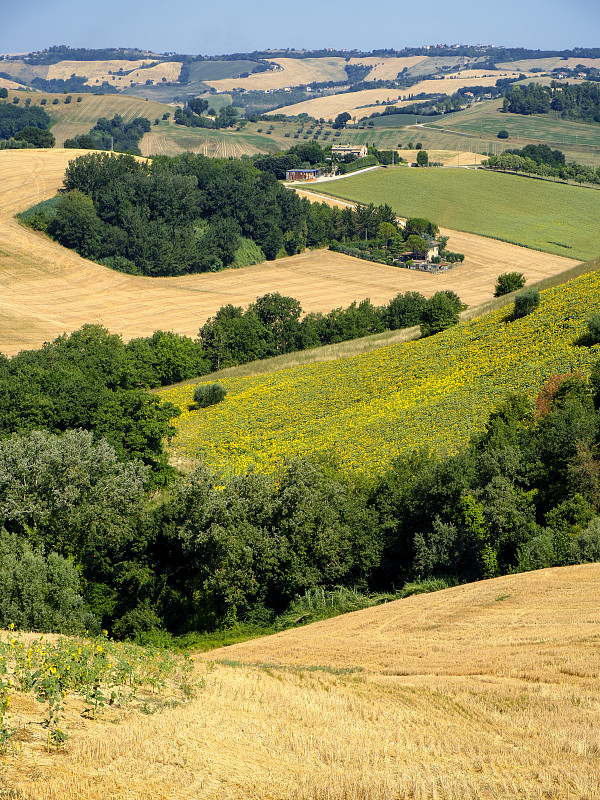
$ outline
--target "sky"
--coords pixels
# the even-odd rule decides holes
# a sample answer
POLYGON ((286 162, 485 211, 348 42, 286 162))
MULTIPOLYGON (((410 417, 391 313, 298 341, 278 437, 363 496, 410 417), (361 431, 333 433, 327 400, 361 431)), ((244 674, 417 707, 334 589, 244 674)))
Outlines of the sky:
POLYGON ((375 4, 353 0, 304 0, 295 4, 270 0, 224 0, 208 3, 202 0, 104 0, 100 3, 87 5, 79 0, 21 0, 17 3, 4 0, 0 18, 0 53, 30 52, 61 44, 77 47, 135 47, 161 53, 170 52, 211 55, 279 48, 317 49, 322 48, 371 50, 441 43, 489 44, 538 49, 571 49, 575 47, 600 47, 600 2, 596 0, 507 0, 494 3, 477 0, 436 0, 402 3, 397 0, 382 0, 375 4))

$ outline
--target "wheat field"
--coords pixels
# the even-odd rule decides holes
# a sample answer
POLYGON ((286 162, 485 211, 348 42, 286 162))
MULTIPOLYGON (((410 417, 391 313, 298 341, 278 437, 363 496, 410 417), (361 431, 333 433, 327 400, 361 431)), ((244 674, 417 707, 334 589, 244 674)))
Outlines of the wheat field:
POLYGON ((68 739, 63 752, 46 754, 32 725, 32 699, 24 697, 12 708, 23 729, 21 746, 5 756, 0 782, 7 794, 27 800, 306 800, 514 800, 545 798, 560 800, 595 800, 599 799, 600 625, 600 564, 588 564, 505 577, 417 596, 215 651, 196 659, 197 697, 186 704, 170 708, 168 693, 159 712, 143 717, 122 708, 107 709, 97 722, 82 719, 76 698, 69 698, 68 739))
POLYGON ((243 88, 247 90, 273 90, 306 84, 316 81, 346 81, 347 75, 344 69, 345 59, 338 57, 325 57, 323 58, 273 58, 268 60, 280 67, 280 69, 252 74, 245 78, 236 78, 204 81, 210 86, 221 91, 230 91, 235 88, 243 88))
POLYGON ((201 325, 225 303, 246 306, 260 296, 273 291, 299 299, 305 311, 325 311, 369 297, 375 305, 387 302, 398 293, 415 290, 429 296, 441 289, 452 288, 471 306, 490 299, 497 274, 518 269, 532 281, 564 271, 576 262, 467 234, 449 232, 451 246, 466 254, 465 263, 448 273, 437 276, 374 264, 323 249, 239 270, 171 278, 148 278, 123 274, 90 262, 38 233, 21 226, 12 215, 54 195, 61 185, 67 162, 87 150, 0 150, 0 272, 3 288, 0 300, 0 351, 11 356, 22 349, 35 348, 65 332, 72 332, 86 323, 99 323, 128 340, 162 328, 195 337, 201 325))
POLYGON ((380 111, 376 104, 384 103, 389 101, 400 107, 411 104, 416 101, 408 100, 409 95, 416 95, 420 93, 438 93, 451 95, 461 88, 472 85, 494 86, 499 77, 518 77, 516 72, 496 72, 469 70, 456 75, 422 81, 406 89, 368 89, 356 92, 340 93, 308 100, 267 113, 284 114, 288 116, 296 116, 301 113, 306 113, 315 118, 332 118, 345 111, 356 117, 367 116, 374 111, 380 111))

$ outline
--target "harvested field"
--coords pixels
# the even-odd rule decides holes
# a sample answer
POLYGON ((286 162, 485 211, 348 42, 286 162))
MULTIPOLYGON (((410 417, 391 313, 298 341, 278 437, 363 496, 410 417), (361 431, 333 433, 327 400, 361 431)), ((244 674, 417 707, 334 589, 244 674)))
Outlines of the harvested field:
POLYGON ((409 69, 421 62, 428 60, 428 56, 411 56, 409 57, 400 58, 392 57, 388 58, 374 57, 358 57, 350 59, 349 64, 354 65, 363 65, 372 67, 371 71, 366 78, 366 80, 395 80, 400 72, 405 68, 409 69))
POLYGON ((525 798, 599 800, 598 764, 600 694, 598 690, 600 565, 589 564, 499 578, 402 600, 211 653, 196 666, 196 677, 205 681, 196 699, 173 709, 161 695, 148 699, 160 712, 144 718, 123 708, 107 709, 95 723, 71 712, 64 753, 48 753, 32 740, 30 697, 15 700, 23 728, 22 754, 4 756, 3 785, 23 800, 97 800, 131 797, 141 800, 387 800, 410 797, 414 800, 521 800, 525 798))
POLYGON ((87 77, 87 85, 92 86, 106 82, 113 83, 119 88, 123 88, 131 83, 144 82, 149 79, 159 82, 163 77, 170 82, 177 81, 181 70, 181 62, 162 62, 156 66, 144 69, 146 65, 154 64, 156 60, 148 58, 137 61, 119 60, 95 61, 62 61, 47 68, 46 79, 68 79, 73 74, 87 77), (123 74, 118 75, 121 69, 123 74))
POLYGON ((82 152, 56 150, 0 151, 0 273, 4 290, 0 302, 0 351, 10 355, 27 348, 34 348, 64 332, 71 332, 86 323, 99 323, 127 339, 148 335, 160 328, 196 337, 199 327, 225 303, 246 306, 258 296, 274 291, 299 298, 305 311, 325 311, 368 297, 376 304, 387 302, 398 293, 416 289, 429 296, 442 288, 453 288, 469 305, 489 300, 497 273, 519 269, 531 280, 560 272, 572 265, 573 261, 466 234, 451 233, 451 245, 468 256, 462 266, 445 275, 435 276, 374 264, 327 251, 312 251, 301 255, 240 270, 172 278, 147 278, 122 274, 89 262, 45 237, 18 224, 12 215, 52 196, 61 185, 67 162, 82 152))
POLYGON ((175 156, 187 151, 214 157, 230 157, 239 158, 243 155, 253 155, 257 153, 273 152, 279 150, 280 146, 269 137, 247 132, 225 132, 180 126, 167 122, 162 122, 157 126, 152 126, 151 131, 145 134, 140 144, 141 151, 144 156, 161 155, 175 156))
POLYGON ((390 101, 400 107, 413 102, 408 100, 409 95, 415 95, 423 92, 430 93, 452 94, 462 87, 472 85, 474 81, 479 85, 493 86, 499 77, 516 77, 517 73, 507 72, 497 73, 469 71, 455 76, 449 76, 438 79, 425 80, 407 89, 370 89, 357 92, 347 92, 309 100, 269 112, 294 116, 300 113, 306 113, 315 118, 332 118, 345 111, 356 117, 367 116, 374 111, 383 110, 375 104, 390 101))
POLYGON ((267 60, 278 65, 282 69, 253 74, 246 78, 238 78, 215 80, 205 80, 206 84, 222 91, 230 91, 235 88, 243 88, 249 90, 257 90, 278 89, 306 84, 316 81, 343 81, 347 79, 347 75, 344 69, 345 59, 337 57, 325 58, 306 58, 302 59, 286 58, 276 58, 267 60))

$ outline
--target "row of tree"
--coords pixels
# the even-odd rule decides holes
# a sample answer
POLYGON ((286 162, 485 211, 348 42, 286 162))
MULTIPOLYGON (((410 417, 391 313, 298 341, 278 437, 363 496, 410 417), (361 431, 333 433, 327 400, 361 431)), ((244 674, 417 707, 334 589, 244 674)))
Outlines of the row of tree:
POLYGON ((544 86, 532 82, 528 86, 514 85, 506 92, 503 102, 503 111, 513 113, 529 115, 534 114, 546 114, 553 110, 564 119, 600 122, 600 86, 597 82, 585 81, 579 84, 570 84, 553 81, 550 86, 544 86))
POLYGON ((139 635, 161 628, 176 633, 229 627, 237 621, 266 625, 305 590, 345 586, 366 590, 393 590, 414 579, 443 579, 449 583, 481 579, 515 571, 600 560, 600 492, 598 450, 600 435, 600 369, 595 367, 590 383, 577 374, 553 376, 541 392, 534 407, 527 398, 514 394, 492 413, 485 428, 454 456, 442 459, 422 450, 398 459, 387 469, 354 482, 337 471, 335 463, 292 462, 273 478, 254 473, 228 479, 201 468, 172 482, 167 496, 148 502, 148 468, 138 461, 122 462, 109 444, 85 431, 17 433, 0 441, 0 566, 0 622, 7 626, 33 593, 18 592, 19 582, 24 580, 19 556, 39 565, 30 585, 62 575, 66 586, 62 595, 46 591, 47 603, 76 610, 70 621, 81 624, 89 611, 116 636, 139 635), (88 610, 77 598, 77 591, 83 595, 88 610))
POLYGON ((138 145, 145 133, 149 132, 151 128, 150 122, 147 118, 141 117, 136 118, 130 122, 125 122, 121 115, 115 114, 112 119, 103 117, 99 118, 96 124, 88 133, 66 139, 63 146, 67 148, 112 151, 142 155, 138 145))
POLYGON ((552 166, 543 160, 536 160, 529 156, 523 156, 514 151, 506 151, 498 156, 491 156, 482 164, 489 168, 503 171, 518 172, 549 178, 554 177, 566 181, 574 181, 582 183, 600 184, 600 169, 589 165, 584 165, 573 162, 556 166, 552 166))

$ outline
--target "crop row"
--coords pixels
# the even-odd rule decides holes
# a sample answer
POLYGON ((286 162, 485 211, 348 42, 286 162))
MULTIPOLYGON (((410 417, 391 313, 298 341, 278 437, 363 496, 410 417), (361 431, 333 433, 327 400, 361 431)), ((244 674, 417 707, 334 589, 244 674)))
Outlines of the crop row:
POLYGON ((182 409, 171 450, 180 458, 197 460, 226 474, 242 473, 252 466, 269 474, 290 457, 333 457, 343 470, 356 473, 378 471, 398 455, 422 446, 441 454, 455 452, 473 432, 483 427, 490 411, 510 391, 523 391, 533 398, 550 375, 578 369, 585 375, 600 355, 599 346, 587 347, 579 343, 586 330, 586 319, 597 310, 600 293, 600 273, 591 273, 560 287, 543 292, 539 310, 522 319, 512 321, 506 308, 423 340, 396 345, 342 360, 303 366, 259 376, 221 379, 228 393, 223 403, 201 411, 189 410, 194 386, 175 387, 161 391, 160 395, 182 409))

